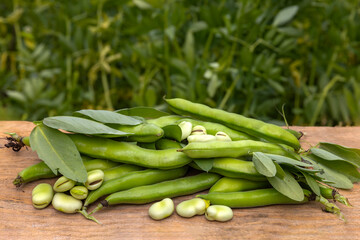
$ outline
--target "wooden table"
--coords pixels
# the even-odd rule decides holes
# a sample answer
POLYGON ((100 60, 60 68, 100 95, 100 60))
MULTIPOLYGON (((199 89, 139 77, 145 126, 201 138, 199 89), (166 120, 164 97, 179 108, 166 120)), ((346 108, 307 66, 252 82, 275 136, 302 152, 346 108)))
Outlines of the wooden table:
MULTIPOLYGON (((150 204, 138 206, 130 205, 121 205, 100 211, 96 214, 96 218, 103 223, 99 225, 86 219, 80 214, 65 214, 54 210, 51 206, 42 210, 36 210, 31 204, 31 192, 34 186, 40 182, 54 183, 54 179, 30 183, 19 189, 15 188, 12 183, 18 172, 24 168, 38 162, 37 155, 29 149, 23 149, 19 152, 14 152, 10 149, 0 148, 0 239, 140 239, 302 239, 360 239, 360 189, 357 183, 351 191, 340 191, 343 195, 347 196, 354 207, 340 206, 348 221, 344 223, 335 216, 321 211, 320 205, 314 202, 302 205, 280 206, 273 206, 249 209, 234 209, 234 218, 229 222, 223 223, 207 221, 204 216, 197 216, 190 219, 185 219, 174 214, 169 218, 162 221, 155 221, 149 218, 147 212, 150 204)), ((320 141, 327 141, 347 146, 360 148, 360 127, 293 127, 293 129, 303 131, 305 135, 302 140, 302 146, 306 148, 320 141)), ((4 132, 16 132, 21 135, 29 135, 34 124, 28 122, 8 122, 2 121, 0 125, 0 138, 6 137, 4 132)), ((175 204, 192 196, 174 198, 175 204)), ((0 146, 4 145, 5 139, 0 139, 0 146)))

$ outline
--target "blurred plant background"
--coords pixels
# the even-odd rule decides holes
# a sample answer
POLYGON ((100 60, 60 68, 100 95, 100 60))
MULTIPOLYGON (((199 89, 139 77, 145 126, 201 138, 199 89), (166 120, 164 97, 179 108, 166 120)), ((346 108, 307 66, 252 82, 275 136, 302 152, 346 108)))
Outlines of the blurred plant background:
POLYGON ((141 105, 165 108, 162 97, 180 97, 267 121, 283 124, 281 112, 283 106, 289 125, 360 125, 360 5, 358 0, 305 0, 301 1, 221 0, 117 0, 78 0, 2 0, 0 6, 0 119, 38 120, 51 115, 66 115, 77 109, 116 109, 141 105))

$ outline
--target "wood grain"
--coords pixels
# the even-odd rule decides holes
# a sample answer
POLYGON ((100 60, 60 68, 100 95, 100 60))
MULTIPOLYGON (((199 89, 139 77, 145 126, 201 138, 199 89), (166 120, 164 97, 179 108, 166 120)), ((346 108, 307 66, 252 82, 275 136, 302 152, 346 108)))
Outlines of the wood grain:
MULTIPOLYGON (((17 153, 1 147, 0 152, 0 239, 143 239, 302 239, 360 239, 360 189, 358 183, 351 191, 341 191, 355 207, 351 208, 340 206, 348 220, 346 224, 332 215, 322 212, 320 206, 316 203, 286 206, 273 206, 249 209, 234 209, 234 218, 229 223, 208 222, 202 215, 187 220, 175 214, 166 220, 160 221, 155 221, 149 218, 147 212, 150 204, 137 206, 131 205, 118 206, 98 212, 95 217, 104 224, 99 225, 85 219, 79 214, 65 214, 55 211, 51 206, 42 210, 35 210, 31 203, 31 192, 34 186, 40 182, 54 183, 54 179, 47 180, 30 183, 19 189, 15 188, 12 183, 18 172, 24 168, 39 161, 36 154, 29 149, 24 149, 17 153)), ((305 149, 321 141, 326 141, 353 147, 360 148, 360 127, 293 127, 293 129, 304 131, 305 135, 302 141, 302 145, 305 149)), ((0 125, 0 139, 5 137, 4 132, 16 132, 22 135, 28 135, 34 125, 28 122, 16 122, 2 121, 0 125)), ((174 198, 175 204, 192 196, 174 198)), ((1 139, 0 143, 2 147, 5 141, 1 139)))

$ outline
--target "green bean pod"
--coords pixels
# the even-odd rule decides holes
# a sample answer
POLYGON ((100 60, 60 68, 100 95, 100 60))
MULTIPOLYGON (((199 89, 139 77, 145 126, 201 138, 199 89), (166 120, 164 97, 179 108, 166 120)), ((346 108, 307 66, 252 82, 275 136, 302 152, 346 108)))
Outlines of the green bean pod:
POLYGON ((142 148, 149 149, 157 150, 156 149, 155 142, 151 142, 147 143, 145 142, 137 142, 137 145, 142 148))
POLYGON ((183 148, 177 151, 185 153, 188 157, 193 158, 203 158, 226 157, 234 157, 234 158, 243 156, 248 155, 254 152, 258 152, 269 153, 286 156, 291 156, 290 154, 292 150, 279 145, 265 142, 249 140, 240 140, 242 141, 221 142, 223 141, 201 142, 194 142, 190 143, 183 148))
POLYGON ((104 182, 101 187, 96 190, 91 192, 88 196, 83 206, 86 207, 101 197, 107 195, 117 192, 140 186, 154 184, 160 182, 177 178, 182 177, 186 174, 188 167, 184 165, 184 167, 174 169, 166 170, 154 169, 150 169, 139 171, 129 173, 119 178, 114 179, 104 182))
POLYGON ((158 118, 152 119, 148 119, 147 122, 150 123, 154 124, 161 128, 162 128, 169 125, 175 124, 184 117, 176 115, 171 115, 169 116, 163 116, 158 118))
POLYGON ((235 178, 224 177, 220 179, 209 189, 209 193, 216 192, 232 192, 245 191, 259 189, 266 188, 271 186, 268 181, 253 181, 245 179, 235 178))
POLYGON ((175 149, 161 150, 144 149, 136 145, 124 142, 119 142, 109 139, 73 134, 69 135, 74 142, 79 152, 89 156, 103 158, 119 162, 137 165, 150 168, 169 169, 183 166, 192 161, 184 154, 179 152, 175 149))
POLYGON ((125 132, 132 134, 126 138, 127 141, 134 142, 144 142, 148 143, 150 142, 154 142, 159 139, 163 136, 164 132, 161 128, 154 124, 150 123, 144 123, 137 125, 133 126, 125 125, 110 125, 112 128, 125 132))
POLYGON ((303 201, 296 201, 289 198, 283 195, 273 188, 269 188, 267 189, 260 189, 248 191, 238 192, 225 192, 223 193, 215 192, 207 194, 203 194, 196 196, 204 199, 209 200, 211 205, 223 205, 227 206, 231 208, 247 208, 263 206, 283 204, 298 204, 307 202, 310 200, 311 194, 308 190, 304 190, 305 197, 303 201))
POLYGON ((230 137, 232 141, 245 140, 257 140, 259 139, 246 133, 237 131, 218 123, 203 121, 188 118, 184 118, 176 122, 175 124, 179 123, 181 121, 187 121, 193 124, 193 126, 200 125, 206 128, 207 134, 214 135, 218 132, 224 132, 230 137))
POLYGON ((132 188, 128 190, 118 192, 110 195, 97 206, 90 214, 94 213, 99 210, 105 207, 118 204, 144 204, 152 202, 166 198, 169 198, 191 194, 205 190, 211 187, 220 177, 219 175, 212 173, 202 173, 197 175, 180 178, 173 180, 166 181, 150 185, 143 186, 132 188))
POLYGON ((121 177, 130 172, 139 171, 143 169, 144 168, 136 165, 125 164, 121 164, 121 165, 110 168, 103 170, 104 174, 104 182, 109 181, 109 180, 121 177))
POLYGON ((187 116, 191 116, 203 120, 215 122, 220 123, 228 127, 238 131, 244 132, 253 136, 257 137, 261 139, 265 139, 271 142, 280 143, 285 144, 292 147, 297 150, 300 149, 300 144, 298 140, 294 135, 282 128, 278 126, 271 124, 255 119, 248 118, 244 116, 238 114, 227 112, 223 110, 212 108, 202 104, 194 103, 190 102, 190 101, 178 98, 172 99, 165 99, 171 110, 176 113, 182 115, 187 116))
POLYGON ((51 170, 44 162, 40 162, 36 164, 35 164, 24 169, 20 172, 19 172, 17 177, 14 179, 13 184, 17 187, 19 187, 26 183, 34 181, 39 179, 52 178, 57 176, 51 170))
POLYGON ((103 170, 115 167, 121 165, 117 162, 115 162, 105 159, 96 159, 84 160, 83 158, 84 165, 87 171, 96 170, 94 169, 99 169, 103 170))
MULTIPOLYGON (((19 187, 24 184, 30 182, 41 179, 53 178, 59 175, 54 174, 50 168, 43 162, 42 161, 38 163, 37 163, 26 168, 19 172, 17 177, 14 179, 13 184, 17 187, 19 187)), ((119 165, 119 163, 104 159, 89 159, 83 158, 84 165, 87 171, 90 171, 96 169, 105 169, 114 167, 119 165)))
POLYGON ((174 149, 178 149, 182 148, 182 145, 178 142, 174 140, 168 139, 162 138, 164 139, 159 139, 159 140, 155 142, 155 145, 157 150, 174 149))
MULTIPOLYGON (((212 167, 209 172, 214 172, 226 177, 247 179, 254 181, 266 181, 266 177, 261 174, 256 170, 254 165, 252 161, 247 161, 239 159, 231 158, 217 158, 211 159, 213 163, 212 167)), ((196 169, 201 170, 196 164, 197 163, 193 162, 188 165, 196 169)), ((201 161, 208 161, 208 159, 198 160, 201 161)))

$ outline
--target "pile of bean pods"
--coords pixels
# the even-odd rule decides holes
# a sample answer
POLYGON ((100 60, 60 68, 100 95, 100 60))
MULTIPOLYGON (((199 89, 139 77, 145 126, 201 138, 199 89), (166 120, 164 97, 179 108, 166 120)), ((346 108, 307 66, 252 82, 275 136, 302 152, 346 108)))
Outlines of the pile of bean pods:
MULTIPOLYGON (((175 211, 178 215, 186 218, 204 214, 207 220, 226 221, 231 220, 233 216, 232 208, 245 208, 281 204, 301 204, 311 201, 317 201, 327 210, 345 219, 335 202, 350 206, 348 200, 337 191, 338 188, 351 189, 354 183, 359 181, 360 151, 329 143, 322 143, 306 151, 301 148, 299 141, 301 133, 257 120, 181 99, 165 99, 171 114, 153 109, 126 109, 110 112, 142 120, 136 125, 110 123, 96 116, 91 120, 129 135, 120 137, 109 134, 93 134, 76 130, 75 124, 61 128, 72 141, 81 155, 83 164, 87 172, 87 179, 85 183, 78 182, 53 171, 44 161, 26 168, 20 172, 13 183, 18 187, 32 181, 47 178, 59 177, 53 186, 43 183, 36 186, 32 193, 33 204, 35 208, 44 208, 51 204, 54 209, 67 213, 82 213, 86 218, 96 221, 94 214, 102 208, 120 204, 143 204, 155 202, 149 209, 149 216, 156 220, 167 218, 175 211), (203 192, 194 198, 182 202, 175 207, 171 198, 198 193, 203 192), (89 206, 94 203, 98 205, 89 213, 89 206)), ((21 138, 13 134, 7 146, 17 150, 26 144, 33 147, 29 137, 21 138)), ((45 119, 41 124, 58 129, 49 119, 45 119)))

